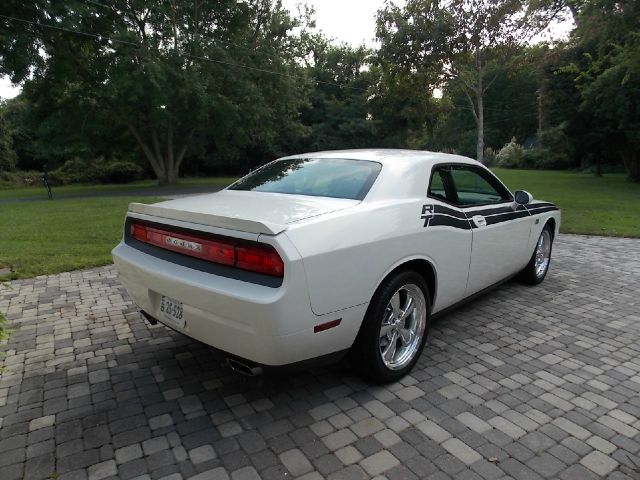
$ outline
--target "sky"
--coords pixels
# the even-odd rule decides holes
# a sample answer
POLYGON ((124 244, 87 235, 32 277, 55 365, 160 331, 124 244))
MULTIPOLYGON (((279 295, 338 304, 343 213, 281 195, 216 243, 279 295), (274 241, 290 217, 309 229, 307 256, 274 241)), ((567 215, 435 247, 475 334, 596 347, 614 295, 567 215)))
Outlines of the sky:
MULTIPOLYGON (((346 42, 356 46, 364 43, 370 47, 375 47, 375 15, 378 9, 382 8, 385 0, 306 0, 303 2, 314 7, 316 12, 316 20, 317 28, 323 31, 328 36, 340 42, 346 42)), ((537 40, 546 39, 557 39, 566 36, 571 28, 571 21, 554 24, 548 33, 537 38, 537 40)), ((12 85, 8 78, 0 78, 0 98, 11 98, 18 94, 20 89, 12 85)), ((295 14, 300 0, 283 0, 283 5, 295 14)), ((396 5, 403 5, 405 0, 395 0, 396 5)))

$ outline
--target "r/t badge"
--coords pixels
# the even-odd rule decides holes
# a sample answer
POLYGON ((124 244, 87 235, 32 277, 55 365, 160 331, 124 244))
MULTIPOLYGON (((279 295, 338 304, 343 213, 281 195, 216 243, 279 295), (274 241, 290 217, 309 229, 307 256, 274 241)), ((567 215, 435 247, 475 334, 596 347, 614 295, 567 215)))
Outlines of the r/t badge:
POLYGON ((428 227, 431 219, 433 218, 434 214, 434 205, 423 205, 422 208, 422 213, 420 218, 425 221, 424 222, 424 227, 428 227))

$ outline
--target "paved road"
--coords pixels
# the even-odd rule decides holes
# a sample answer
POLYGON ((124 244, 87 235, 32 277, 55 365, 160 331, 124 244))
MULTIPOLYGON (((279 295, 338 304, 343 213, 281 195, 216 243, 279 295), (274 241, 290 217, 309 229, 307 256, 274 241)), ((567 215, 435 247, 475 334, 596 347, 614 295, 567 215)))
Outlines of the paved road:
POLYGON ((531 289, 512 282, 437 322, 426 350, 411 376, 386 387, 368 386, 343 367, 316 370, 283 379, 238 377, 215 361, 206 347, 161 327, 149 328, 140 318, 110 267, 13 282, 0 293, 0 310, 7 311, 17 330, 9 342, 0 385, 0 477, 4 480, 24 478, 99 479, 107 478, 222 479, 334 478, 443 479, 640 479, 640 240, 562 236, 557 240, 551 273, 543 285, 531 289))

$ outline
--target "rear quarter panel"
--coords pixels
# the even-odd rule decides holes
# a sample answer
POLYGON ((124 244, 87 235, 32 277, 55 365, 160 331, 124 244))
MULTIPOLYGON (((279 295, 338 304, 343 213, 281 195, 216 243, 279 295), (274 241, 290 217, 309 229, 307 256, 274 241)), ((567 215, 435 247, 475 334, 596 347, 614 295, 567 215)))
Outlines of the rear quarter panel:
POLYGON ((384 202, 364 203, 352 210, 321 217, 313 221, 291 226, 285 233, 300 252, 305 268, 312 310, 319 315, 333 312, 353 306, 368 303, 379 284, 394 268, 410 260, 423 259, 431 263, 436 272, 437 281, 434 311, 443 308, 460 300, 466 286, 471 245, 471 231, 453 230, 448 227, 434 227, 424 228, 424 221, 421 217, 423 204, 428 203, 424 197, 384 202))

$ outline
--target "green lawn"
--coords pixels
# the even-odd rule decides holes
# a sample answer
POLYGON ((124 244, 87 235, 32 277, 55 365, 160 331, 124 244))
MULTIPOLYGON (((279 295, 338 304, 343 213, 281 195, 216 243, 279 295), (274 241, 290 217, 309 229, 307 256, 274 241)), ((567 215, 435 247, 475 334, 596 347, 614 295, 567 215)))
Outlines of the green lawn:
POLYGON ((566 233, 587 234, 613 236, 640 237, 640 185, 627 181, 624 174, 610 174, 599 178, 593 175, 568 172, 494 169, 495 173, 512 189, 523 189, 529 191, 535 198, 556 203, 562 209, 562 219, 561 232, 566 233))
MULTIPOLYGON (((128 184, 106 185, 70 185, 58 187, 53 187, 54 198, 63 198, 69 196, 75 196, 84 194, 109 193, 116 192, 120 193, 129 192, 139 192, 150 189, 155 190, 161 195, 163 190, 169 190, 173 191, 177 189, 204 186, 214 186, 225 187, 237 179, 233 177, 213 177, 209 178, 187 178, 181 179, 178 185, 170 187, 158 187, 157 181, 153 180, 145 180, 128 184)), ((0 187, 0 200, 9 199, 32 198, 38 198, 47 199, 47 194, 45 188, 40 184, 35 186, 14 188, 10 187, 0 187)))
POLYGON ((14 272, 8 278, 24 278, 103 265, 111 262, 110 250, 117 244, 121 237, 124 216, 129 203, 134 201, 150 203, 160 200, 152 197, 118 197, 112 198, 71 199, 52 201, 39 201, 20 203, 0 206, 0 266, 10 266, 14 272))
MULTIPOLYGON (((9 266, 14 270, 9 278, 23 278, 103 265, 111 262, 110 251, 120 240, 124 215, 129 201, 152 203, 159 198, 123 196, 24 202, 0 205, 0 267, 9 266)), ((626 181, 623 175, 608 175, 599 178, 591 175, 565 172, 507 170, 495 169, 497 173, 510 188, 528 190, 535 198, 555 202, 562 210, 563 221, 561 230, 566 233, 640 237, 640 186, 626 181)), ((68 194, 93 191, 107 192, 112 188, 136 190, 155 187, 151 182, 143 182, 134 186, 65 187, 58 190, 68 194)), ((195 179, 183 181, 181 185, 219 185, 231 183, 232 179, 195 179)))

